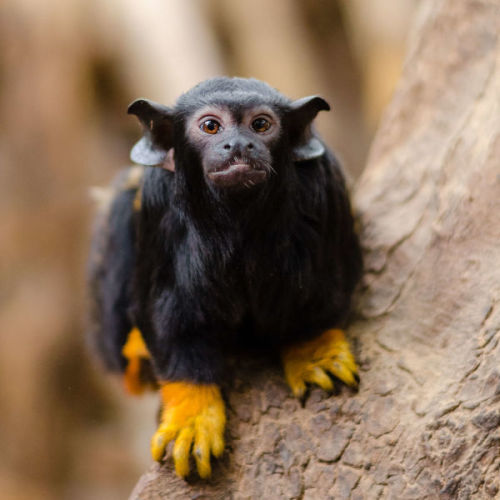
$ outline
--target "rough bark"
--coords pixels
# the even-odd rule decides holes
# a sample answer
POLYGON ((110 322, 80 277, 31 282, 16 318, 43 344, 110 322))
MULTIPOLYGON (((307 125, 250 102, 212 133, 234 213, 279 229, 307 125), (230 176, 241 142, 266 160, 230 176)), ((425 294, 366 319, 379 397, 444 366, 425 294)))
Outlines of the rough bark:
POLYGON ((238 369, 228 393, 228 453, 214 466, 213 479, 207 483, 193 478, 186 482, 174 477, 170 460, 163 466, 155 466, 139 480, 131 498, 342 499, 498 498, 500 483, 500 138, 500 78, 498 42, 499 7, 496 1, 438 0, 423 3, 399 87, 382 121, 365 171, 353 197, 359 214, 366 257, 366 273, 357 308, 358 316, 349 330, 361 368, 361 386, 357 395, 345 389, 331 398, 315 388, 304 408, 291 397, 278 367, 254 359, 238 369))

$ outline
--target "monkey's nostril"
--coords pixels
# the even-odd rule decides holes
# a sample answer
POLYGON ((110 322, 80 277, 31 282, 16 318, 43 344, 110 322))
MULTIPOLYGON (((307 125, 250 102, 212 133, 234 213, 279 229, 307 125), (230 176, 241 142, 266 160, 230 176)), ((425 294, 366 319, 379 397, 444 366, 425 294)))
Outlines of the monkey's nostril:
POLYGON ((229 150, 231 149, 231 145, 230 144, 226 144, 223 146, 225 150, 229 150))
POLYGON ((254 148, 254 147, 253 143, 249 143, 247 146, 247 150, 248 148, 249 150, 254 148))

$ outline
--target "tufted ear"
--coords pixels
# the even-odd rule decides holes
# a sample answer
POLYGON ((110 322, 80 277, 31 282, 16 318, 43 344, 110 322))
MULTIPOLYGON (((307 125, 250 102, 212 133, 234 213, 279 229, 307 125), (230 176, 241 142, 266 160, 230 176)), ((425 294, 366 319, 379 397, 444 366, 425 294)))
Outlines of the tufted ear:
POLYGON ((331 106, 322 98, 318 96, 309 96, 297 100, 291 103, 289 114, 289 118, 292 147, 292 156, 294 161, 298 162, 312 160, 318 158, 324 154, 325 148, 321 141, 314 135, 311 128, 312 122, 319 111, 324 110, 329 111, 331 106))
POLYGON ((175 169, 173 156, 173 118, 171 109, 155 102, 144 99, 138 99, 128 106, 128 114, 136 115, 139 119, 144 129, 144 135, 132 148, 130 156, 133 162, 149 166, 160 166, 172 171, 175 169))

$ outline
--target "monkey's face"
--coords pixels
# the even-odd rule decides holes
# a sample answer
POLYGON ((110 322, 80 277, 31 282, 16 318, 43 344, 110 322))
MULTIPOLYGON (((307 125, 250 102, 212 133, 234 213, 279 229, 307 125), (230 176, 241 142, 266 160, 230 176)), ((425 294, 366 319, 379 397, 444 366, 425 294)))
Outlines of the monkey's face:
POLYGON ((252 79, 217 77, 201 83, 179 97, 175 107, 171 108, 143 99, 136 100, 128 107, 128 112, 137 116, 143 125, 144 135, 131 150, 131 159, 138 164, 161 167, 180 176, 178 186, 198 184, 201 175, 209 187, 221 191, 236 191, 257 189, 261 186, 273 186, 271 182, 266 183, 272 176, 276 179, 284 179, 300 163, 315 161, 325 154, 324 145, 310 127, 319 110, 330 110, 328 103, 319 96, 310 96, 292 101, 265 83, 252 79))
POLYGON ((235 111, 221 105, 210 105, 201 109, 189 118, 186 125, 188 141, 193 145, 198 152, 203 172, 207 182, 218 188, 249 189, 265 182, 273 172, 272 149, 279 139, 281 132, 281 123, 278 115, 268 106, 254 106, 235 111))

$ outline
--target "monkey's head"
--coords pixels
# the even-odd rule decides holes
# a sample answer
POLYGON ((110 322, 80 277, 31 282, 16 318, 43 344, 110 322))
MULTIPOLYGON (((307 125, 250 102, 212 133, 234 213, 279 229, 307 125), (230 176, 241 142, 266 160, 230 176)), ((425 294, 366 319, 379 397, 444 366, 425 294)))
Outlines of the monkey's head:
POLYGON ((330 110, 328 103, 318 96, 314 96, 292 101, 265 83, 254 79, 220 77, 202 82, 181 96, 174 107, 170 108, 144 99, 135 100, 128 108, 128 112, 137 116, 144 127, 144 137, 132 148, 131 159, 137 163, 150 166, 157 166, 180 173, 193 182, 202 179, 210 187, 217 190, 236 191, 254 189, 262 185, 270 178, 281 174, 295 162, 309 161, 321 157, 325 152, 324 147, 311 131, 311 123, 320 110, 330 110))

